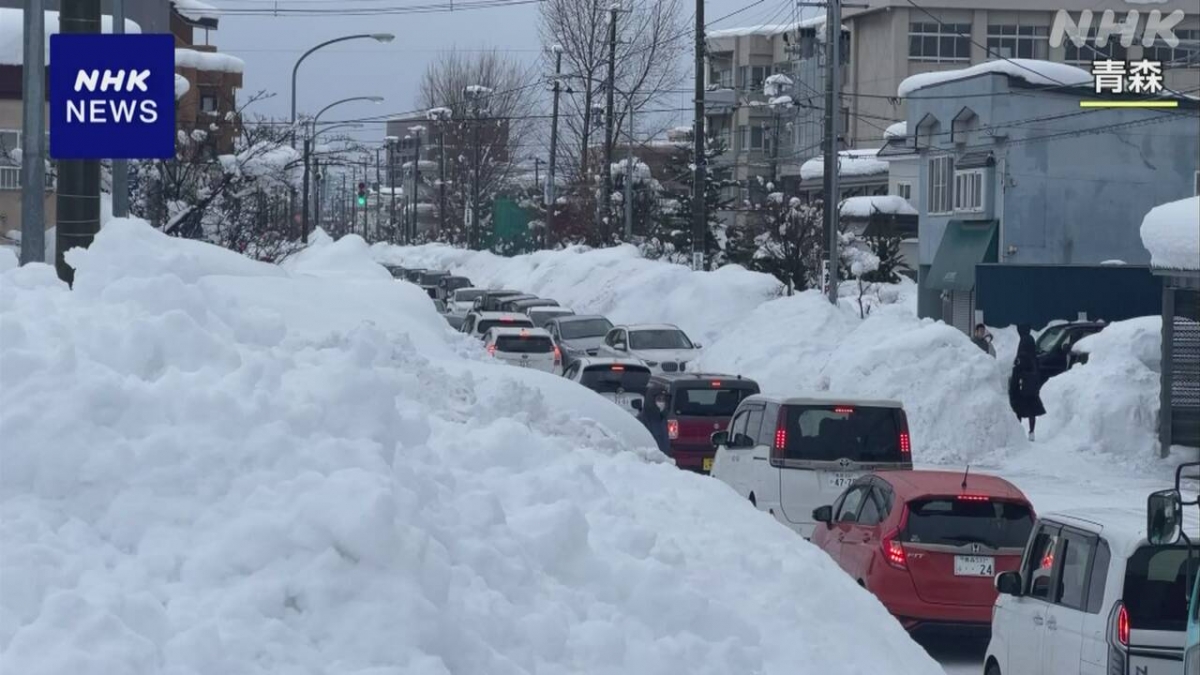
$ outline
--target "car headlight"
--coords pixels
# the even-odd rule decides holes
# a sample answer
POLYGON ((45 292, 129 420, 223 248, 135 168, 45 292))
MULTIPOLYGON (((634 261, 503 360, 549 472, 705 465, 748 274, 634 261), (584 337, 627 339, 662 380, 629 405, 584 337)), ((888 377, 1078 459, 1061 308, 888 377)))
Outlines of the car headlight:
POLYGON ((1184 660, 1184 675, 1200 675, 1200 645, 1192 645, 1186 652, 1184 660))

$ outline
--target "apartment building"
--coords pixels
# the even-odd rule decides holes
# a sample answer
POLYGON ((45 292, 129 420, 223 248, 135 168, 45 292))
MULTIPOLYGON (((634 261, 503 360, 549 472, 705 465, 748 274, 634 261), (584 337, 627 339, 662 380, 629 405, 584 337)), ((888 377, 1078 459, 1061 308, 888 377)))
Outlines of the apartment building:
POLYGON ((189 133, 198 130, 202 132, 194 151, 202 159, 213 160, 219 155, 233 153, 235 140, 241 129, 241 119, 237 112, 237 94, 243 83, 244 62, 239 58, 218 52, 216 47, 210 44, 210 33, 219 27, 219 14, 216 8, 199 0, 171 0, 170 29, 175 38, 176 48, 176 72, 188 80, 188 91, 177 100, 176 123, 178 128, 189 133))

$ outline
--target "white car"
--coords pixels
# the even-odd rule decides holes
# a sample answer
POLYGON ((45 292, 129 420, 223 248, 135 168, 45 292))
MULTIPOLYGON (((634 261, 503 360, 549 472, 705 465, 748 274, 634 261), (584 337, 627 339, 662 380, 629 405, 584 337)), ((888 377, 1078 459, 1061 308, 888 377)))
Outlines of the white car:
POLYGON ((446 304, 446 313, 447 319, 453 327, 459 328, 467 315, 472 311, 475 301, 485 293, 486 289, 474 288, 461 288, 454 291, 446 304))
MULTIPOLYGON (((1134 509, 1102 508, 1042 515, 1033 529, 1019 571, 999 574, 995 582, 999 595, 994 608, 991 637, 985 661, 985 675, 1181 675, 1186 636, 1188 583, 1200 567, 1200 559, 1192 558, 1190 574, 1186 545, 1153 546, 1146 539, 1146 512, 1134 509)), ((1184 519, 1185 531, 1200 532, 1200 525, 1194 517, 1184 519)))
POLYGON ((600 394, 628 412, 635 415, 639 412, 652 374, 648 366, 636 359, 586 357, 577 359, 568 366, 563 374, 567 378, 600 394))
POLYGON ((741 401, 727 429, 711 435, 716 450, 711 475, 734 488, 740 495, 807 539, 811 537, 814 526, 813 509, 834 502, 848 485, 869 471, 884 469, 912 469, 911 446, 906 414, 898 401, 837 398, 809 398, 754 395, 741 401))
POLYGON ((551 373, 555 372, 559 364, 558 351, 545 329, 532 328, 492 327, 484 334, 484 343, 489 354, 512 365, 531 368, 551 373))
POLYGON ((497 327, 522 328, 535 328, 530 318, 520 314, 500 312, 482 312, 474 311, 467 315, 460 327, 460 331, 481 340, 490 328, 497 327))
POLYGON ((684 332, 674 325, 666 324, 640 324, 617 326, 608 331, 599 354, 621 358, 635 358, 642 361, 654 371, 668 373, 686 371, 689 363, 701 356, 701 345, 692 342, 684 332))
POLYGON ((575 314, 574 310, 565 307, 547 306, 541 306, 539 307, 530 307, 525 312, 533 321, 536 327, 545 327, 545 324, 552 319, 570 316, 575 314))

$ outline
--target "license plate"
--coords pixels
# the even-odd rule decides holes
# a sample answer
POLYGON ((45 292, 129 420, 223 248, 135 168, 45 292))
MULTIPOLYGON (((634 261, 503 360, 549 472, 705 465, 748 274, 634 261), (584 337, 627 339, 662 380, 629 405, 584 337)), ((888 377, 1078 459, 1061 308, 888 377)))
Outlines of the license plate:
POLYGON ((994 558, 991 556, 974 556, 956 555, 954 563, 954 574, 957 576, 967 576, 990 577, 995 576, 994 558))
POLYGON ((857 479, 858 475, 853 473, 839 472, 826 473, 826 484, 830 487, 836 489, 843 489, 847 487, 857 479))
POLYGON ((702 467, 703 471, 707 472, 711 472, 713 463, 713 458, 703 458, 702 463, 702 467))

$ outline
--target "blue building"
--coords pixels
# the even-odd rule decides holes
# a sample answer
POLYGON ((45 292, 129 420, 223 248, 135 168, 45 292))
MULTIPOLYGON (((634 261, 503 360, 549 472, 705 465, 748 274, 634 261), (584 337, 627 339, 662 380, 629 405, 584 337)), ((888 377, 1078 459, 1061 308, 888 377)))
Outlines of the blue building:
MULTIPOLYGON (((1152 301, 1158 301, 1138 231, 1142 216, 1154 205, 1194 195, 1200 186, 1200 101, 1180 96, 1178 109, 1081 108, 1080 100, 1097 98, 1090 85, 1077 85, 1088 73, 1059 64, 1046 64, 1048 78, 1025 72, 1011 61, 993 61, 967 69, 928 76, 919 88, 902 86, 908 113, 906 137, 890 139, 879 156, 905 156, 919 165, 919 189, 911 197, 919 212, 919 314, 940 319, 966 330, 988 307, 977 307, 976 266, 988 264, 1012 301, 1023 304, 1026 316, 984 317, 993 326, 1023 320, 1037 325, 1049 318, 1075 318, 1075 313, 1065 314, 1063 307, 1127 307, 1135 313, 1156 313, 1138 306, 1146 290, 1131 290, 1137 297, 1122 298, 1100 289, 1106 284, 1133 289, 1138 286, 1115 278, 1143 270, 1152 301), (1059 85, 1065 73, 1073 82, 1059 85)), ((1043 62, 1025 61, 1035 71, 1043 62)), ((1092 316, 1114 320, 1123 316, 1092 316)))

